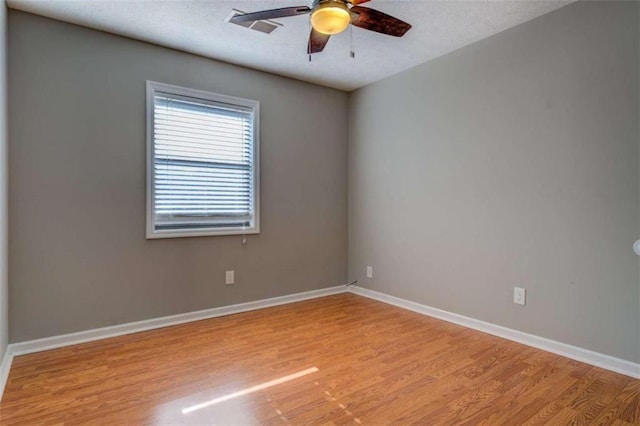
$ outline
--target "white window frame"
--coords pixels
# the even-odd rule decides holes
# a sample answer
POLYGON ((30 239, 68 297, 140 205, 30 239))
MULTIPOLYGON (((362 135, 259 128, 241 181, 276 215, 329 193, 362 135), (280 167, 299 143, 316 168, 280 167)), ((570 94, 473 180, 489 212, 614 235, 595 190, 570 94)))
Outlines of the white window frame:
POLYGON ((146 81, 146 95, 147 153, 147 165, 146 210, 147 214, 146 223, 146 239, 189 237, 256 234, 260 233, 260 148, 259 137, 260 133, 259 120, 260 110, 258 101, 229 96, 193 89, 151 81, 146 81), (154 131, 154 102, 156 92, 160 92, 251 108, 253 109, 253 216, 253 227, 244 227, 208 228, 157 230, 155 226, 155 203, 154 142, 155 138, 154 131))

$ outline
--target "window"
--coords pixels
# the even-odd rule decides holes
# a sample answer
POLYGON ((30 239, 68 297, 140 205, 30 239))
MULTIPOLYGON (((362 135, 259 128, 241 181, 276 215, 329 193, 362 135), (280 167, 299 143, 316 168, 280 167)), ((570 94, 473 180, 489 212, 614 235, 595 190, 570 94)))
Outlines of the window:
POLYGON ((259 232, 259 145, 258 134, 259 102, 231 97, 152 82, 147 83, 147 238, 158 238, 215 235, 249 234, 259 232))

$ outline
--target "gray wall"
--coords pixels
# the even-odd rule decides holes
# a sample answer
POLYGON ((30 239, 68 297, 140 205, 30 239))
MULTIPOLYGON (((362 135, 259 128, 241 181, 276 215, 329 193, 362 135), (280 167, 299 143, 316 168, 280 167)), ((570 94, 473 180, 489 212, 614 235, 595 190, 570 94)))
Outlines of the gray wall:
POLYGON ((279 77, 15 11, 9 11, 10 201, 10 340, 14 342, 332 286, 345 284, 347 269, 347 93, 279 77), (241 246, 241 237, 211 237, 145 240, 145 83, 147 79, 261 101, 261 235, 248 237, 248 245, 241 246), (236 270, 236 286, 224 287, 224 270, 236 270))
POLYGON ((8 297, 8 207, 8 156, 7 105, 7 10, 4 1, 0 7, 0 361, 5 354, 9 336, 8 297))
POLYGON ((639 235, 638 6, 635 2, 579 2, 350 94, 349 160, 349 278, 364 287, 636 362, 640 361, 639 330, 640 317, 638 260, 630 248, 639 235), (528 291, 526 308, 512 303, 513 286, 525 287, 528 291), (365 278, 365 265, 374 266, 374 279, 365 278))

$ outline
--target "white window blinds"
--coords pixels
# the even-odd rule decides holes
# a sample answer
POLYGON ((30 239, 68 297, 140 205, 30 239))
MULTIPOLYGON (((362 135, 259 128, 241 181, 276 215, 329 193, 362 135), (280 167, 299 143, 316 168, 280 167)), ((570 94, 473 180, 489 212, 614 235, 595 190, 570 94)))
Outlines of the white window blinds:
POLYGON ((182 236, 186 234, 213 235, 256 231, 256 140, 255 129, 257 105, 250 105, 254 101, 236 100, 212 94, 195 96, 188 90, 168 90, 164 87, 155 87, 153 91, 152 146, 152 187, 153 233, 168 236, 182 236))

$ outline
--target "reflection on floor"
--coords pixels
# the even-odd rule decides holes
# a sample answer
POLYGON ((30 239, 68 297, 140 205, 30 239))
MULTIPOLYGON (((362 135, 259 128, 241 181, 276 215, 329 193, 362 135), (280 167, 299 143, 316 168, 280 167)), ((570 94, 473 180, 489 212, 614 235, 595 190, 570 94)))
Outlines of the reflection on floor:
POLYGON ((235 424, 406 424, 640 424, 640 381, 348 293, 324 298, 114 338, 18 357, 14 361, 0 409, 0 424, 8 424, 235 424))
POLYGON ((304 410, 291 409, 296 405, 286 401, 294 394, 306 394, 310 404, 302 407, 313 407, 327 412, 340 410, 344 416, 351 420, 346 423, 361 424, 361 420, 357 418, 336 398, 317 381, 310 377, 303 377, 311 374, 312 370, 320 371, 316 368, 311 368, 288 376, 221 396, 219 391, 204 392, 182 399, 173 401, 159 409, 152 423, 159 425, 170 424, 228 424, 239 425, 263 423, 274 424, 313 424, 316 419, 305 415, 304 410), (280 389, 273 389, 269 392, 260 394, 256 388, 261 387, 263 391, 268 387, 283 385, 291 380, 296 375, 296 383, 291 383, 288 388, 284 386, 280 389), (191 405, 195 400, 208 400, 201 404, 191 405), (201 409, 206 409, 206 411, 194 413, 201 409), (250 396, 253 392, 258 394, 250 396))
POLYGON ((272 387, 273 386, 287 382, 307 375, 319 371, 316 367, 314 367, 279 378, 229 394, 211 399, 211 400, 188 407, 181 410, 182 414, 188 414, 197 410, 198 410, 239 397, 272 387))

